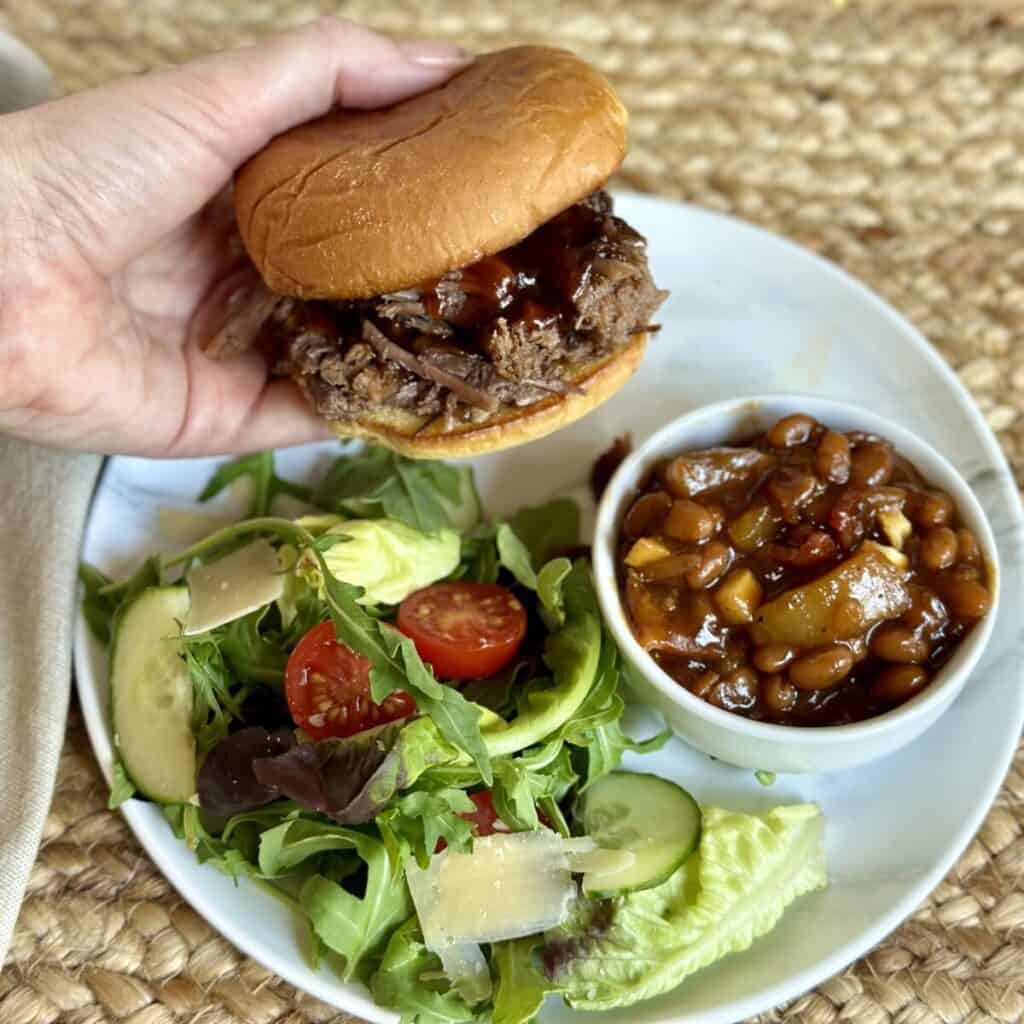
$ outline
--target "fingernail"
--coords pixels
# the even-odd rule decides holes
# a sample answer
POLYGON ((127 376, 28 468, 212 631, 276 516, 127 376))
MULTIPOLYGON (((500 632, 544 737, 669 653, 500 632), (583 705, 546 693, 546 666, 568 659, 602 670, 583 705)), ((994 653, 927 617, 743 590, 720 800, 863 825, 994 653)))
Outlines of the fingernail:
POLYGON ((473 54, 459 46, 432 39, 411 39, 398 42, 399 50, 410 63, 427 66, 448 67, 458 67, 471 63, 474 58, 473 54))

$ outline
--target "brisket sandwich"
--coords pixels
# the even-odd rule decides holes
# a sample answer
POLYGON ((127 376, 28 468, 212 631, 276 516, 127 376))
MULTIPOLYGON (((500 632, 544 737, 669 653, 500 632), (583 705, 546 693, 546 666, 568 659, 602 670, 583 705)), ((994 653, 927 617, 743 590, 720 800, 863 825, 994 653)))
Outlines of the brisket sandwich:
POLYGON ((541 47, 519 47, 482 56, 443 87, 379 112, 337 111, 279 136, 238 171, 234 206, 242 241, 266 288, 236 308, 207 351, 221 358, 255 344, 269 354, 275 373, 292 376, 339 436, 370 438, 410 455, 442 457, 486 453, 540 437, 582 416, 615 393, 639 365, 655 311, 666 296, 651 281, 644 239, 614 213, 603 184, 624 159, 627 115, 604 76, 569 52, 541 47))

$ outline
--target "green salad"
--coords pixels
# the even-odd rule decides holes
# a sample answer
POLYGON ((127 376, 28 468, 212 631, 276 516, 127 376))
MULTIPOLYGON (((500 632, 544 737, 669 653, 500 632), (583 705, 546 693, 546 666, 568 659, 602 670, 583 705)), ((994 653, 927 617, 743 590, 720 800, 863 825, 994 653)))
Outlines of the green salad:
POLYGON ((586 1010, 622 1007, 672 989, 701 967, 748 946, 772 928, 794 898, 825 885, 821 814, 811 805, 781 806, 759 817, 699 804, 676 782, 619 768, 624 753, 655 751, 670 738, 668 729, 637 741, 622 729, 624 662, 601 619, 574 501, 558 499, 498 522, 487 516, 469 469, 364 446, 345 450, 313 487, 279 478, 272 454, 248 456, 222 465, 199 497, 204 501, 243 479, 252 493, 248 513, 171 557, 151 557, 128 579, 114 581, 83 564, 83 615, 110 655, 111 711, 117 752, 111 806, 134 797, 158 804, 175 832, 205 864, 268 888, 307 922, 312 959, 368 986, 375 1000, 411 1024, 482 1020, 505 1024, 532 1022, 549 994, 586 1010), (282 495, 306 508, 298 518, 273 514, 282 495))

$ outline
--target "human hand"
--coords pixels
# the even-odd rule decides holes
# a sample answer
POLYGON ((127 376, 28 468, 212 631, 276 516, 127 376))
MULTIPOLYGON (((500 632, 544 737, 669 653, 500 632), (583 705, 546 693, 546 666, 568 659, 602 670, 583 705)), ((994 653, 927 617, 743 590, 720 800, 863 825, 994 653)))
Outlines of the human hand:
POLYGON ((432 40, 396 42, 347 21, 325 18, 250 47, 116 83, 0 119, 5 141, 0 156, 0 431, 44 444, 97 452, 176 456, 248 451, 321 439, 327 430, 289 380, 269 380, 265 358, 255 350, 223 363, 206 358, 198 343, 216 330, 218 309, 250 273, 235 227, 228 185, 235 169, 277 134, 340 105, 361 108, 383 106, 440 84, 469 60, 460 49, 432 40))

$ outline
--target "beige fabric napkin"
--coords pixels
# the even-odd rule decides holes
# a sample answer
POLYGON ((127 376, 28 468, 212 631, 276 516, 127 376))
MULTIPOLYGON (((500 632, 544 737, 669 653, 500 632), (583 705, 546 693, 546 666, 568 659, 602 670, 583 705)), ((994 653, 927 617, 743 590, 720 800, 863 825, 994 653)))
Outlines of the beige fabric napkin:
POLYGON ((71 644, 79 545, 89 501, 101 462, 98 456, 59 453, 0 437, 0 965, 6 955, 26 883, 36 855, 55 780, 64 731, 71 676, 71 644))

